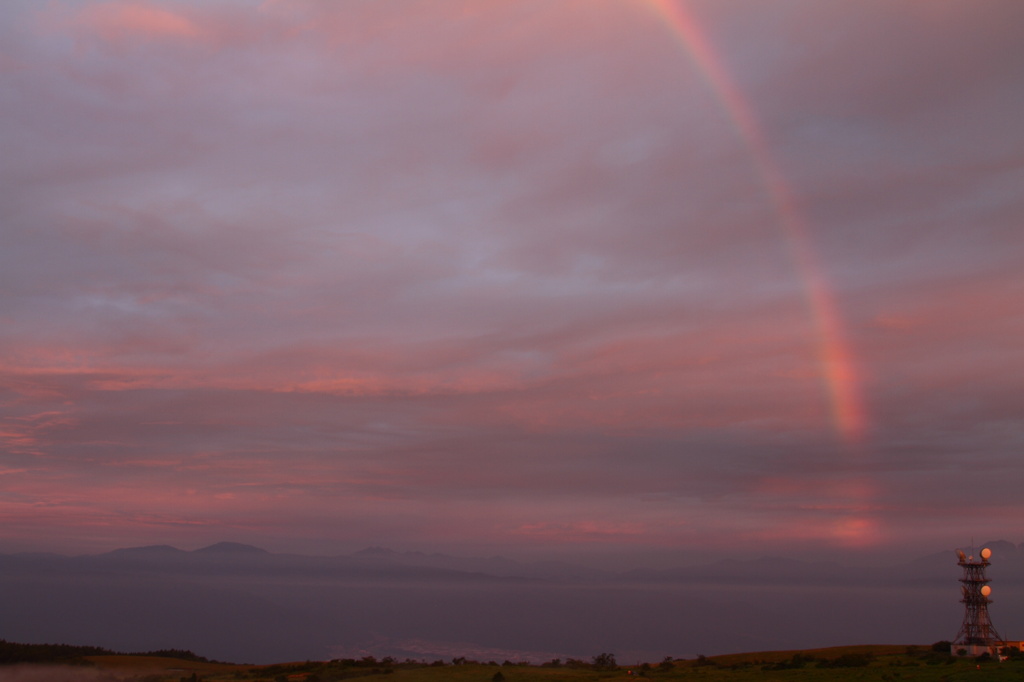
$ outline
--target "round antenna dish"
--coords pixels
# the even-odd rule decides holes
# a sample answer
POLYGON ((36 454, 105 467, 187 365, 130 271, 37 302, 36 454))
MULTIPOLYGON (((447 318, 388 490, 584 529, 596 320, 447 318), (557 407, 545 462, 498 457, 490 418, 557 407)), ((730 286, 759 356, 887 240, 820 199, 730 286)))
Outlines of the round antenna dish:
POLYGON ((983 560, 987 560, 991 557, 992 553, 990 549, 986 547, 981 550, 981 557, 983 560))
POLYGON ((987 597, 991 594, 992 590, 990 586, 988 585, 984 585, 981 589, 980 591, 982 595, 982 596, 987 597))

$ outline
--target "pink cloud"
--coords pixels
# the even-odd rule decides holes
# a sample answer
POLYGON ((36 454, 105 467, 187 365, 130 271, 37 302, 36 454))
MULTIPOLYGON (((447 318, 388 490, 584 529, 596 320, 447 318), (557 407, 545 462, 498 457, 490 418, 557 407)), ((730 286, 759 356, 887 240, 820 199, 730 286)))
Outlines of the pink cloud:
POLYGON ((116 0, 118 1, 88 3, 72 15, 71 23, 109 42, 122 43, 134 40, 168 39, 175 40, 192 40, 202 37, 205 32, 202 26, 187 15, 143 0, 116 0))

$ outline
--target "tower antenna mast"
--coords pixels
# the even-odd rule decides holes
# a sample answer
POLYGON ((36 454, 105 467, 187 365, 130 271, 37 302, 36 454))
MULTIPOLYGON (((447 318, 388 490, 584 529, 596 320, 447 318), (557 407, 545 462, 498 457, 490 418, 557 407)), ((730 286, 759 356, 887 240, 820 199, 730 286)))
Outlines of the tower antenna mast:
POLYGON ((981 549, 979 560, 973 556, 966 556, 962 550, 957 550, 958 564, 964 570, 960 579, 962 595, 961 603, 965 605, 964 619, 961 628, 952 644, 952 654, 964 649, 966 654, 976 656, 985 653, 996 655, 1004 641, 992 624, 988 612, 991 590, 985 569, 990 565, 991 551, 988 547, 981 549))

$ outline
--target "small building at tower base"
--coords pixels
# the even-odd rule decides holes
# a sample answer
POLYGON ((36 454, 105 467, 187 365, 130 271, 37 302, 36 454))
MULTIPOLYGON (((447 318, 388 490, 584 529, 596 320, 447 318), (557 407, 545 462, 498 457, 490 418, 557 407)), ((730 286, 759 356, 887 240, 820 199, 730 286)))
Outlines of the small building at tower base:
POLYGON ((1007 649, 1017 652, 1024 652, 1024 641, 1007 640, 988 644, 964 644, 952 643, 950 652, 952 656, 972 657, 976 657, 988 654, 994 658, 998 656, 1002 656, 1007 649))
POLYGON ((976 657, 988 654, 994 657, 997 656, 1002 648, 1002 643, 984 644, 961 644, 954 643, 951 647, 951 655, 955 656, 972 657, 976 657))

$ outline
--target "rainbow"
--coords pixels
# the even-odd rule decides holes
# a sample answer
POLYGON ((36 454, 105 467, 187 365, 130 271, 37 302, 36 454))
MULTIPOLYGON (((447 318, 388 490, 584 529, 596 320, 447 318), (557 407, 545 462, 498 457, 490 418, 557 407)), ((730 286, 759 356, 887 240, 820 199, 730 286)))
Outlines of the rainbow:
POLYGON ((809 236, 806 222, 782 171, 774 159, 752 108, 736 86, 684 3, 673 0, 639 0, 651 8, 680 42, 708 83, 750 152, 753 164, 769 195, 796 268, 801 278, 807 305, 816 330, 817 358, 828 399, 834 428, 844 441, 851 443, 860 441, 866 426, 866 417, 853 355, 847 340, 840 313, 809 236))

